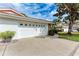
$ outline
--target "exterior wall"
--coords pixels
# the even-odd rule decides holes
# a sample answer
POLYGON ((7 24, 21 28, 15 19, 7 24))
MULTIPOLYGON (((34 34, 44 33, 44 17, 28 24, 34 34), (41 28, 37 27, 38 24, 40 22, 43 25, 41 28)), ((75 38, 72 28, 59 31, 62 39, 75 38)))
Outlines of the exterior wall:
POLYGON ((48 24, 36 23, 31 22, 19 21, 19 22, 15 20, 5 19, 1 19, 0 17, 0 32, 7 31, 16 31, 16 34, 13 39, 27 38, 27 37, 40 36, 47 35, 48 33, 48 24), (41 27, 37 26, 36 28, 36 25, 45 25, 45 27, 41 27), (23 26, 20 26, 20 24, 23 24, 23 26), (35 24, 35 26, 31 26, 34 24, 35 24), (31 25, 30 27, 29 24, 31 24, 31 25), (27 24, 27 26, 24 25, 27 24))
POLYGON ((18 28, 17 24, 18 26, 18 22, 14 20, 6 19, 1 19, 0 17, 0 32, 9 31, 15 31, 16 33, 17 34, 13 37, 16 38, 18 37, 17 32, 18 28))
POLYGON ((63 26, 64 32, 68 32, 68 26, 63 26))
POLYGON ((48 24, 48 30, 52 30, 51 29, 52 24, 48 24))
POLYGON ((68 24, 64 23, 62 23, 62 24, 64 31, 64 32, 68 32, 68 24))

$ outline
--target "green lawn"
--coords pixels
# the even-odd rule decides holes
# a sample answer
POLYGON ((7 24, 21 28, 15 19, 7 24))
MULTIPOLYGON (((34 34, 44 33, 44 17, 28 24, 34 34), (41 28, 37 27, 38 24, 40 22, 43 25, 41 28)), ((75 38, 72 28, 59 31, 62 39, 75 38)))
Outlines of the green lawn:
POLYGON ((59 32, 58 35, 59 33, 59 38, 63 38, 69 40, 71 40, 79 42, 79 32, 72 32, 72 35, 69 35, 65 32, 59 32))

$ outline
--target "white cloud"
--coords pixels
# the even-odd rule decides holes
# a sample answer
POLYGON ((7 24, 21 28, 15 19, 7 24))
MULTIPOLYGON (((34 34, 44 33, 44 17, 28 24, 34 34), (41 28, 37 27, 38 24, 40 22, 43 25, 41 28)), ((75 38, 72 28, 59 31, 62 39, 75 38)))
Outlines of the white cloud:
POLYGON ((24 11, 22 5, 19 3, 12 3, 12 4, 14 7, 14 9, 20 12, 23 12, 24 11))
POLYGON ((55 10, 54 10, 50 12, 50 15, 52 15, 58 12, 55 10))
POLYGON ((49 20, 51 18, 53 18, 53 14, 57 13, 56 12, 56 10, 54 10, 46 15, 42 15, 39 11, 47 10, 49 7, 53 5, 54 4, 45 3, 48 4, 48 5, 43 8, 41 8, 37 10, 37 9, 39 6, 35 3, 34 2, 34 7, 31 6, 31 7, 23 5, 19 3, 13 3, 14 7, 17 11, 22 12, 30 16, 38 18, 45 18, 43 19, 47 18, 49 20), (35 15, 33 15, 32 12, 39 12, 35 15))

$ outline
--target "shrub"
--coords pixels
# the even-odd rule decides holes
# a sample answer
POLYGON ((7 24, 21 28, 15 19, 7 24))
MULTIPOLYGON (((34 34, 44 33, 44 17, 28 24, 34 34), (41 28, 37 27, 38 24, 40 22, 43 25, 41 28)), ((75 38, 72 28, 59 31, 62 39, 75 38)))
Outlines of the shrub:
POLYGON ((55 34, 53 30, 49 30, 48 35, 54 35, 55 34))
POLYGON ((58 32, 63 32, 64 30, 65 29, 54 27, 52 27, 51 30, 49 30, 48 34, 51 35, 58 34, 58 32))
POLYGON ((15 33, 14 31, 4 31, 6 32, 1 32, 0 34, 0 38, 2 38, 2 41, 7 42, 7 41, 11 41, 12 37, 16 34, 15 33))
POLYGON ((57 33, 57 31, 55 27, 52 27, 51 31, 50 29, 49 31, 49 35, 55 35, 53 34, 57 33))

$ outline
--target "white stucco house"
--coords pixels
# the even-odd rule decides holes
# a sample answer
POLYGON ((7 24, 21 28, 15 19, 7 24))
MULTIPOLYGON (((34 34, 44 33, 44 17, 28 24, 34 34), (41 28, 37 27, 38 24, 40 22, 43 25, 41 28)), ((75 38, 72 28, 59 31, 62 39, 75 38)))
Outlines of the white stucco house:
MULTIPOLYGON (((79 27, 79 20, 76 20, 73 25, 72 30, 74 32, 79 32, 77 30, 79 27)), ((63 21, 62 25, 63 25, 64 32, 68 32, 69 22, 67 19, 65 24, 63 21)))
POLYGON ((0 32, 9 31, 15 31, 16 33, 14 37, 13 38, 13 39, 17 39, 30 37, 39 36, 43 36, 48 35, 48 31, 51 26, 49 26, 53 23, 52 22, 45 20, 38 19, 29 17, 26 17, 21 14, 17 13, 15 10, 9 9, 0 9, 0 32))

